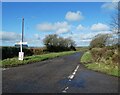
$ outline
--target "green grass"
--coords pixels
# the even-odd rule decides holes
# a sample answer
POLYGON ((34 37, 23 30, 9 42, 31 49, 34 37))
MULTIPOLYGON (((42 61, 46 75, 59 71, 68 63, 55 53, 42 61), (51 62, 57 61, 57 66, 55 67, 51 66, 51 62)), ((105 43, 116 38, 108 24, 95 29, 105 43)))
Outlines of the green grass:
POLYGON ((81 58, 81 62, 84 63, 88 63, 92 61, 92 56, 90 52, 88 51, 86 52, 85 52, 83 56, 81 58))
POLYGON ((3 60, 0 61, 0 66, 5 68, 8 67, 12 67, 26 64, 37 62, 45 60, 50 59, 57 57, 64 56, 65 55, 69 55, 74 53, 77 51, 69 51, 67 52, 62 52, 56 53, 52 53, 40 55, 31 56, 25 57, 23 61, 18 60, 18 58, 10 58, 3 60))
POLYGON ((101 72, 111 75, 120 77, 120 72, 119 74, 120 70, 117 66, 115 67, 111 66, 113 65, 107 65, 104 63, 97 63, 99 64, 95 63, 91 63, 93 64, 85 64, 85 66, 89 69, 101 72))
MULTIPOLYGON (((119 70, 118 66, 114 66, 114 64, 112 63, 113 64, 108 64, 108 63, 107 59, 106 61, 105 59, 106 63, 102 62, 93 62, 92 60, 92 56, 89 51, 88 51, 84 53, 80 61, 81 62, 85 65, 85 67, 92 70, 101 72, 111 75, 115 76, 120 77, 120 68, 119 70), (89 63, 90 62, 92 63, 89 63), (85 64, 86 63, 88 64, 85 64)), ((108 61, 112 62, 111 60, 108 61)))

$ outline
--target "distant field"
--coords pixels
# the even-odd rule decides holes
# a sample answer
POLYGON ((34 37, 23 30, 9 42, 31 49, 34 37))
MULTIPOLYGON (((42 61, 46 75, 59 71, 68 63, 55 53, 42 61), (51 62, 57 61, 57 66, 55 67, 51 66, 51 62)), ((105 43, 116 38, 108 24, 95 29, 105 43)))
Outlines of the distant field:
POLYGON ((90 48, 88 47, 76 47, 76 50, 79 51, 86 51, 90 48))

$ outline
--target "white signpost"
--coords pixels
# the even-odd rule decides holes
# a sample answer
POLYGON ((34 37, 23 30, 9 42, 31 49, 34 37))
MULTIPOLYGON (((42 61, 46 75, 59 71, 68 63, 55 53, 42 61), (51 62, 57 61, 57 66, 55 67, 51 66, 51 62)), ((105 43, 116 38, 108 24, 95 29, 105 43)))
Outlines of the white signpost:
POLYGON ((27 44, 27 42, 24 42, 20 41, 20 43, 16 43, 20 45, 20 50, 18 60, 23 60, 24 58, 24 52, 22 52, 22 46, 23 44, 27 44))
POLYGON ((19 52, 19 55, 18 60, 23 60, 24 58, 24 52, 19 52))
POLYGON ((19 45, 20 45, 20 50, 18 58, 18 60, 23 60, 24 58, 24 51, 23 53, 22 48, 23 44, 27 44, 27 42, 23 42, 24 30, 24 17, 22 20, 22 39, 19 43, 15 43, 19 45))

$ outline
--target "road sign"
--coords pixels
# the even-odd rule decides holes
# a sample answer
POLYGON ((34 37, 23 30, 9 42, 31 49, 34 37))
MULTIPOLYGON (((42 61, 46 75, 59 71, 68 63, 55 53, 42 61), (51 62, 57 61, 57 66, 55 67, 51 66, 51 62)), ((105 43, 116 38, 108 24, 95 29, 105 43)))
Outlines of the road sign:
POLYGON ((21 42, 14 43, 19 45, 23 44, 27 44, 27 42, 23 42, 19 41, 21 42))

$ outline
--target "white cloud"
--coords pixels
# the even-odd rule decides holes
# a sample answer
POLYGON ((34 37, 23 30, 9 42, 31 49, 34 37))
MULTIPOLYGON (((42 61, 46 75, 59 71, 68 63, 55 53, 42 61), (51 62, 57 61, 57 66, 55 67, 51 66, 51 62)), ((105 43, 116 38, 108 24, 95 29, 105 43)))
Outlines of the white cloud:
POLYGON ((112 3, 108 2, 106 3, 105 3, 100 7, 103 9, 114 10, 117 5, 117 3, 113 2, 115 3, 111 2, 112 3))
POLYGON ((77 26, 76 29, 80 31, 84 29, 85 29, 85 26, 84 28, 81 24, 77 26))
MULTIPOLYGON (((37 34, 32 34, 32 36, 28 36, 27 38, 27 35, 24 39, 24 42, 25 40, 28 44, 28 46, 32 46, 35 47, 33 46, 41 47, 39 46, 44 46, 43 39, 46 37, 43 35, 39 34, 35 33, 37 34)), ((14 44, 13 43, 13 45, 14 45, 14 44)))
POLYGON ((112 34, 112 31, 100 31, 96 32, 90 31, 90 28, 89 31, 85 33, 83 32, 75 32, 75 33, 71 35, 72 34, 65 34, 64 37, 65 38, 71 37, 75 42, 77 45, 78 46, 85 46, 83 45, 88 46, 91 41, 93 38, 94 37, 99 34, 108 34, 106 33, 112 34))
POLYGON ((94 31, 108 31, 110 29, 108 25, 100 23, 96 23, 98 24, 94 24, 91 26, 91 30, 94 31))
POLYGON ((41 23, 43 24, 38 24, 37 27, 38 30, 41 31, 50 31, 54 29, 53 24, 51 23, 41 23))
POLYGON ((61 28, 57 30, 56 33, 58 34, 65 33, 69 32, 69 29, 65 28, 61 28))
POLYGON ((82 19, 83 19, 82 13, 80 11, 74 12, 69 11, 68 13, 67 11, 66 17, 65 15, 66 20, 71 21, 78 21, 82 19))
POLYGON ((52 31, 57 33, 57 34, 69 32, 70 27, 71 27, 67 22, 63 21, 63 22, 49 23, 42 23, 37 25, 37 29, 40 31, 44 31, 42 32, 47 31, 52 31))
POLYGON ((21 39, 21 34, 20 34, 13 32, 0 32, 0 39, 3 41, 16 41, 21 39))
POLYGON ((58 22, 54 23, 54 29, 67 28, 69 28, 69 26, 67 22, 63 21, 64 22, 58 22))

